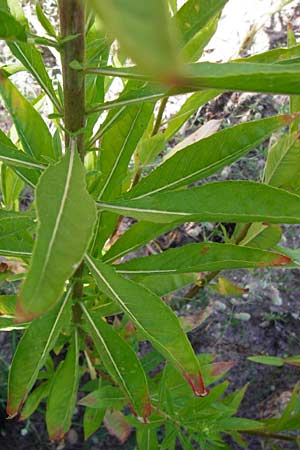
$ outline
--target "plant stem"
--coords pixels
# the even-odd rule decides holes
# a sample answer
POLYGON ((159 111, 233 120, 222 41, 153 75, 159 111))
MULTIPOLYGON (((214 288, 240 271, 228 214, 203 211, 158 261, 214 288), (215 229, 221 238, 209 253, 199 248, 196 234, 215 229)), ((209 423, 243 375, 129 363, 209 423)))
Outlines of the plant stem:
MULTIPOLYGON (((65 38, 71 35, 76 35, 77 37, 70 41, 66 41, 62 46, 61 51, 63 79, 64 101, 64 122, 66 130, 65 143, 68 148, 70 141, 70 135, 75 133, 83 129, 85 125, 85 74, 81 71, 75 70, 70 67, 70 63, 75 60, 84 65, 85 55, 85 8, 82 0, 59 0, 59 9, 61 33, 61 37, 65 38)), ((84 159, 84 138, 82 133, 76 137, 78 151, 82 160, 84 159)))
POLYGON ((155 124, 153 129, 152 136, 154 136, 158 134, 162 121, 163 116, 169 97, 164 97, 161 101, 155 124))
MULTIPOLYGON (((75 70, 70 67, 70 63, 75 60, 84 65, 85 57, 85 8, 83 0, 58 0, 59 8, 61 38, 64 39, 71 35, 75 35, 77 37, 69 41, 67 39, 62 45, 61 52, 63 79, 64 101, 65 148, 67 149, 70 145, 71 137, 75 140, 80 157, 83 163, 85 154, 84 141, 84 137, 80 130, 83 130, 85 125, 85 76, 83 72, 75 70)), ((83 294, 83 284, 81 280, 75 283, 73 293, 74 298, 80 299, 83 294)), ((73 318, 76 323, 80 322, 82 311, 78 304, 75 304, 73 310, 73 318)), ((83 262, 76 271, 74 277, 81 279, 83 272, 83 262)))

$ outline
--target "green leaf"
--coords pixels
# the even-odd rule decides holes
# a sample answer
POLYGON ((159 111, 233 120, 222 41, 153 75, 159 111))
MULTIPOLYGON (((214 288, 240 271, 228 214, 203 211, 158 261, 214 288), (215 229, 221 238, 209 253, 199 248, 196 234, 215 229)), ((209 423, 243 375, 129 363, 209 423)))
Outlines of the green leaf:
MULTIPOLYGON (((298 95, 300 87, 299 75, 300 71, 300 64, 272 64, 244 63, 231 62, 229 63, 197 63, 184 66, 181 71, 181 75, 173 78, 168 84, 172 86, 172 95, 181 93, 194 92, 195 90, 218 89, 223 90, 262 92, 277 94, 298 95)), ((125 78, 146 81, 157 81, 157 77, 146 77, 134 67, 123 67, 117 69, 105 68, 101 70, 101 74, 120 76, 125 78)))
POLYGON ((268 137, 271 133, 284 126, 290 121, 289 116, 279 116, 271 118, 242 124, 221 131, 201 140, 178 151, 171 157, 162 164, 128 193, 127 197, 132 198, 140 198, 160 192, 176 189, 206 177, 214 173, 221 168, 235 161, 268 137))
POLYGON ((199 60, 202 55, 205 48, 212 38, 216 32, 219 24, 220 17, 220 13, 218 13, 209 20, 206 24, 185 46, 181 51, 182 59, 186 62, 195 62, 199 60))
POLYGON ((120 200, 108 203, 98 203, 100 210, 106 210, 133 217, 140 220, 162 223, 197 221, 226 222, 239 222, 244 223, 259 222, 282 223, 300 223, 300 200, 299 196, 277 188, 258 183, 243 181, 229 181, 212 183, 186 190, 164 193, 141 199, 125 200, 120 200))
MULTIPOLYGON (((109 386, 104 386, 92 392, 80 400, 78 404, 85 406, 95 409, 104 408, 104 409, 111 408, 122 409, 126 403, 126 399, 119 389, 115 387, 109 386)), ((101 353, 102 358, 103 353, 101 353)))
POLYGON ((141 450, 157 450, 159 447, 158 443, 157 438, 156 430, 154 430, 149 426, 143 426, 143 428, 138 429, 137 432, 137 436, 138 448, 141 450))
POLYGON ((17 314, 19 318, 29 320, 44 313, 54 306, 62 294, 66 280, 72 275, 80 263, 91 237, 96 216, 95 205, 85 188, 85 172, 76 150, 72 147, 60 162, 46 170, 41 177, 36 193, 36 199, 39 225, 30 268, 29 272, 20 292, 17 308, 17 314))
MULTIPOLYGON (((2 155, 6 157, 5 163, 10 166, 19 177, 34 189, 38 181, 40 175, 40 171, 38 169, 34 170, 32 166, 29 170, 28 162, 32 162, 37 163, 37 161, 32 158, 26 153, 20 151, 4 133, 0 129, 0 148, 4 148, 2 155), (10 157, 14 159, 18 159, 21 163, 17 165, 14 161, 8 160, 10 157), (25 161, 26 167, 21 167, 20 164, 25 161), (19 153, 12 154, 12 150, 19 153), (14 158, 14 156, 17 157, 19 158, 14 158)), ((42 167, 42 164, 39 165, 42 167)))
POLYGON ((50 78, 48 74, 40 51, 35 48, 33 45, 27 43, 15 42, 13 43, 8 43, 9 48, 13 54, 24 66, 28 70, 39 84, 42 89, 48 96, 52 102, 55 107, 57 111, 61 111, 61 106, 58 100, 50 78))
POLYGON ((158 224, 146 222, 142 221, 134 224, 122 235, 108 251, 103 257, 103 261, 108 262, 112 262, 133 251, 157 237, 171 230, 176 225, 164 224, 158 224))
POLYGON ((46 166, 42 164, 37 161, 26 153, 19 150, 14 146, 10 146, 0 143, 0 160, 10 166, 22 167, 30 169, 44 170, 46 166))
POLYGON ((128 399, 131 406, 141 421, 146 419, 151 414, 151 407, 146 377, 140 362, 132 349, 119 335, 113 328, 105 323, 99 315, 88 312, 85 306, 81 302, 81 305, 89 332, 93 339, 97 350, 106 369, 128 399))
POLYGON ((265 427, 264 426, 261 422, 260 422, 248 419, 241 418, 235 417, 231 417, 233 418, 226 418, 218 421, 215 426, 215 431, 225 432, 233 430, 241 431, 254 430, 259 430, 265 427))
POLYGON ((105 409, 99 408, 101 409, 96 409, 87 407, 85 410, 84 415, 83 421, 84 435, 84 439, 86 440, 99 429, 103 421, 104 416, 105 412, 105 409))
POLYGON ((205 395, 205 390, 202 381, 198 360, 195 355, 190 344, 181 327, 177 318, 166 304, 163 303, 160 298, 141 286, 115 273, 114 269, 100 262, 93 259, 88 256, 86 259, 99 287, 104 293, 117 302, 129 318, 158 351, 174 364, 177 369, 182 372, 186 379, 193 389, 196 395, 205 395), (154 318, 152 311, 157 311, 154 318), (143 297, 143 302, 139 301, 143 297))
POLYGON ((163 133, 159 133, 153 136, 143 138, 139 143, 136 149, 135 156, 139 163, 140 167, 145 167, 151 163, 162 151, 165 145, 165 137, 163 133))
POLYGON ((8 12, 0 8, 0 39, 11 40, 15 40, 26 41, 27 38, 25 26, 21 24, 8 12))
POLYGON ((76 403, 79 380, 79 352, 77 331, 75 330, 66 358, 56 371, 52 384, 47 404, 46 419, 47 428, 50 439, 56 441, 61 441, 66 433, 69 431, 76 403))
POLYGON ((1 165, 1 182, 3 202, 6 208, 10 210, 19 210, 19 198, 22 191, 24 187, 24 183, 10 168, 5 165, 1 165))
POLYGON ((52 137, 44 121, 28 100, 20 93, 7 77, 4 71, 0 69, 0 93, 7 108, 12 117, 24 149, 26 153, 40 161, 48 163, 48 159, 55 161, 56 157, 52 142, 52 137))
POLYGON ((20 420, 25 420, 33 414, 38 407, 41 402, 48 396, 49 391, 49 387, 50 387, 48 382, 46 382, 41 384, 29 395, 23 408, 20 416, 20 420))
POLYGON ((173 72, 176 65, 175 39, 174 34, 171 29, 170 18, 166 0, 153 0, 150 2, 140 2, 140 0, 111 0, 108 5, 106 0, 93 0, 91 1, 103 22, 107 31, 116 37, 120 43, 123 50, 139 65, 145 70, 151 73, 155 73, 167 75, 173 72))
POLYGON ((128 262, 116 266, 116 271, 123 274, 144 275, 175 273, 183 273, 207 271, 217 271, 227 269, 250 268, 283 265, 288 263, 292 260, 284 255, 253 248, 249 247, 245 247, 229 244, 222 244, 206 242, 206 243, 186 245, 182 247, 169 249, 159 254, 145 257, 132 259, 128 262))
POLYGON ((264 92, 278 94, 298 94, 300 87, 299 75, 300 73, 300 64, 279 65, 273 64, 243 63, 229 62, 231 63, 199 63, 187 66, 183 78, 178 80, 177 87, 193 89, 216 89, 240 91, 264 92))
POLYGON ((246 62, 253 63, 272 64, 277 63, 283 63, 286 61, 291 61, 296 57, 295 63, 300 55, 300 45, 295 45, 289 48, 277 48, 264 52, 245 58, 235 60, 234 62, 238 63, 242 63, 246 62))
POLYGON ((139 141, 146 129, 153 110, 153 105, 149 104, 143 104, 126 107, 112 126, 104 135, 101 144, 101 151, 100 168, 102 176, 98 187, 99 191, 98 199, 108 200, 120 195, 122 191, 122 182, 126 176, 130 159, 139 141))
POLYGON ((229 279, 222 277, 218 277, 217 281, 219 282, 215 285, 210 284, 210 288, 216 290, 219 294, 224 295, 228 295, 232 297, 235 296, 240 296, 248 292, 248 289, 245 289, 240 287, 233 283, 229 279))
POLYGON ((263 364, 267 365, 280 367, 284 365, 284 360, 281 358, 273 356, 254 356, 252 357, 248 357, 247 359, 253 362, 260 363, 258 364, 263 364))
POLYGON ((270 149, 268 153, 268 156, 265 167, 265 173, 264 180, 267 184, 285 189, 286 190, 295 191, 299 190, 300 186, 299 177, 300 179, 300 142, 298 133, 296 132, 292 134, 287 134, 278 140, 270 149))
POLYGON ((69 318, 71 302, 70 296, 73 289, 70 289, 66 295, 62 303, 45 315, 35 320, 25 332, 19 343, 12 362, 9 375, 9 386, 7 412, 11 417, 15 416, 20 410, 36 380, 40 370, 43 366, 49 353, 54 347, 61 330, 63 326, 69 318))
POLYGON ((44 13, 40 3, 37 2, 36 5, 36 14, 40 23, 48 34, 53 37, 56 38, 56 33, 54 28, 49 20, 44 13))
POLYGON ((197 281, 197 274, 168 274, 166 275, 148 275, 144 277, 134 277, 134 281, 135 281, 142 285, 146 288, 150 290, 154 293, 159 296, 164 296, 183 288, 184 287, 191 284, 195 284, 197 281))
POLYGON ((187 0, 174 17, 173 21, 175 22, 176 26, 180 33, 181 39, 180 41, 182 48, 202 29, 208 24, 210 20, 220 13, 227 2, 227 0, 187 0))
POLYGON ((0 210, 0 254, 3 256, 30 256, 32 251, 33 241, 28 232, 30 230, 34 227, 34 216, 30 213, 21 213, 10 211, 0 210))
POLYGON ((15 312, 16 302, 16 296, 14 295, 0 295, 0 315, 5 315, 14 316, 15 312))
POLYGON ((181 127, 199 108, 222 92, 215 90, 209 90, 207 91, 203 91, 197 92, 191 95, 186 101, 178 112, 173 116, 172 116, 168 122, 168 125, 164 133, 166 141, 173 137, 177 133, 181 127))
POLYGON ((1 332, 7 331, 10 332, 14 330, 21 330, 26 327, 27 324, 16 324, 14 318, 5 316, 0 316, 0 328, 1 332))
MULTIPOLYGON (((269 248, 273 248, 280 240, 282 235, 282 231, 279 225, 274 225, 257 223, 253 223, 250 227, 247 234, 243 240, 238 245, 259 248, 265 249, 269 248)), ((236 227, 239 229, 242 225, 236 227)))

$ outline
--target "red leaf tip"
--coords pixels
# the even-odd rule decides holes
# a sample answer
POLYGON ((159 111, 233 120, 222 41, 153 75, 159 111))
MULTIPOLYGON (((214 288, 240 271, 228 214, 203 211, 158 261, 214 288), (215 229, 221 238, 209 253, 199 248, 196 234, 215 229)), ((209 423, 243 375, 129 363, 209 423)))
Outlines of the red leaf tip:
POLYGON ((16 323, 20 323, 30 321, 34 318, 34 315, 29 313, 24 310, 21 304, 21 300, 19 297, 16 307, 16 316, 15 321, 16 323))
POLYGON ((272 266, 280 266, 288 264, 292 262, 292 259, 289 257, 285 255, 279 255, 275 258, 274 259, 272 263, 272 266))
POLYGON ((289 125, 296 119, 300 117, 300 113, 296 112, 297 113, 290 114, 286 114, 282 115, 283 121, 286 122, 287 125, 289 125))
POLYGON ((208 395, 209 394, 209 390, 205 388, 204 383, 202 376, 200 372, 197 373, 199 374, 188 374, 187 372, 183 372, 183 374, 186 380, 191 387, 195 395, 199 397, 204 397, 208 395))

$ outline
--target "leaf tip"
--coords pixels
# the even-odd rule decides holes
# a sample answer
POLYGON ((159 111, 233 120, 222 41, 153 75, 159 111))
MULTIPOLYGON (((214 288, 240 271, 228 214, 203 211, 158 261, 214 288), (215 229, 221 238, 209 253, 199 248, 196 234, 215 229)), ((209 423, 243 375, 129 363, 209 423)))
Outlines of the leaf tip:
POLYGON ((278 254, 274 259, 272 263, 272 266, 280 266, 288 264, 292 262, 292 259, 289 257, 285 255, 278 254))
POLYGON ((211 375, 214 376, 219 376, 224 374, 234 367, 236 363, 233 361, 229 361, 227 362, 219 362, 212 364, 212 368, 211 375))
POLYGON ((200 371, 196 374, 188 374, 188 373, 184 371, 183 375, 188 383, 191 387, 194 393, 197 397, 204 397, 208 395, 209 394, 209 390, 205 388, 203 379, 200 371))
POLYGON ((23 299, 19 298, 16 305, 16 310, 15 323, 19 323, 28 322, 32 320, 36 317, 34 314, 27 311, 26 312, 22 305, 22 300, 23 299))
POLYGON ((64 430, 60 428, 51 433, 51 435, 49 432, 49 438, 51 442, 61 442, 63 439, 65 434, 64 430))
POLYGON ((287 125, 289 125, 296 119, 300 117, 300 113, 298 112, 291 114, 286 114, 282 115, 283 122, 287 125))

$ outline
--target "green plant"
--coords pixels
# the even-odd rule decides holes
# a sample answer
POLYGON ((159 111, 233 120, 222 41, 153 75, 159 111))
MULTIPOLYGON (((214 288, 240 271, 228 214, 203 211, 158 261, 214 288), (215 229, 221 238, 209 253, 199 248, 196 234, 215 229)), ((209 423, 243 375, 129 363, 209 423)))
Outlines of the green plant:
MULTIPOLYGON (((86 439, 103 423, 124 442, 132 426, 136 428, 139 449, 173 449, 178 438, 185 449, 193 448, 193 441, 206 449, 229 448, 222 436, 227 433, 242 446, 246 445, 241 433, 255 434, 262 437, 295 440, 293 436, 276 434, 276 426, 234 416, 247 388, 225 396, 228 381, 206 389, 225 375, 233 363, 215 363, 211 355, 195 355, 177 317, 160 297, 193 283, 194 294, 225 269, 296 265, 283 249, 271 250, 280 241, 281 231, 277 223, 300 223, 298 116, 300 86, 299 45, 224 64, 195 63, 213 34, 226 0, 190 0, 177 12, 176 1, 94 0, 86 5, 79 0, 58 0, 60 28, 59 35, 37 3, 37 16, 46 33, 44 37, 33 34, 16 0, 2 0, 0 6, 0 34, 23 67, 3 67, 0 72, 0 94, 14 123, 10 136, 0 133, 2 197, 0 255, 24 261, 27 270, 14 274, 8 265, 3 278, 16 282, 23 279, 18 295, 0 298, 0 326, 2 330, 25 329, 14 355, 9 375, 7 411, 10 417, 28 418, 42 401, 46 401, 46 423, 51 440, 61 440, 70 427, 79 389, 89 393, 78 403, 85 406, 84 431, 86 439), (164 158, 161 164, 147 176, 143 176, 148 166, 164 148, 166 143, 201 105, 218 95, 224 90, 267 92, 291 95, 291 114, 241 124, 206 137, 164 158), (169 250, 157 255, 123 262, 122 257, 182 223, 190 221, 238 223, 224 244, 206 242, 169 250), (289 125, 290 129, 269 151, 263 182, 218 182, 187 189, 193 183, 207 177, 240 158, 275 132, 289 125), (10 79, 17 70, 28 70, 44 92, 35 102, 27 101, 10 79), (48 46, 61 54, 63 83, 55 89, 44 65, 39 46, 48 46), (189 92, 193 93, 161 133, 161 121, 169 96, 189 92), (19 197, 25 183, 35 190, 35 200, 26 212, 19 212, 19 197), (49 116, 55 130, 52 134, 36 108, 46 97, 52 102, 53 110, 49 116), (115 76, 122 78, 124 89, 116 100, 105 102, 105 96, 115 76), (118 231, 122 217, 127 215, 138 220, 124 235, 118 231), (149 340, 154 348, 140 359, 137 355, 139 341, 149 340), (120 42, 120 54, 115 55, 114 37, 120 42), (139 66, 127 66, 125 57, 131 57, 139 66), (168 362, 162 371, 157 368, 164 358, 168 362), (198 272, 208 273, 200 282, 196 276, 198 272), (99 118, 106 110, 107 116, 99 127, 99 118), (153 114, 157 100, 160 104, 158 115, 153 114), (158 440, 157 430, 162 430, 162 438, 158 440)), ((291 424, 283 430, 296 428, 291 424)))

